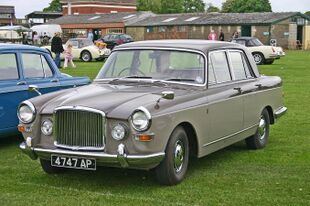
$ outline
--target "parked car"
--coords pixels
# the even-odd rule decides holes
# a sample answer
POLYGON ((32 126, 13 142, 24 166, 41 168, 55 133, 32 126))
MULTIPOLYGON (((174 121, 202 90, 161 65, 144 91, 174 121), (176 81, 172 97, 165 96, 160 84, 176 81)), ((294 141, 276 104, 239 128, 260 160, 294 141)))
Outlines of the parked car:
POLYGON ((0 44, 0 124, 0 136, 6 136, 17 133, 18 118, 16 114, 19 103, 25 100, 38 95, 34 92, 28 91, 30 88, 35 90, 38 89, 43 94, 68 88, 89 84, 91 80, 87 77, 71 77, 65 74, 61 74, 46 50, 35 47, 12 44, 0 44))
MULTIPOLYGON (((86 38, 72 38, 67 41, 65 45, 63 45, 64 49, 66 49, 67 45, 71 44, 73 49, 72 48, 73 58, 76 59, 80 59, 85 62, 89 62, 93 60, 93 59, 100 60, 105 59, 110 55, 111 51, 109 48, 99 49, 90 39, 86 38)), ((41 48, 43 48, 47 49, 54 58, 55 54, 51 52, 51 46, 45 46, 41 48)), ((62 54, 60 58, 64 59, 64 54, 62 54)))
POLYGON ((133 38, 129 35, 125 34, 108 34, 104 36, 100 39, 105 43, 106 43, 108 48, 112 50, 114 47, 123 44, 133 42, 133 38))
POLYGON ((263 64, 273 64, 273 63, 275 60, 280 58, 280 47, 277 51, 276 47, 264 45, 260 40, 254 37, 240 37, 236 39, 233 39, 232 41, 233 43, 237 43, 245 46, 248 47, 254 58, 254 60, 258 65, 263 64))
POLYGON ((130 43, 115 48, 95 80, 91 85, 34 98, 20 104, 18 114, 25 141, 19 147, 33 159, 39 158, 43 169, 47 173, 61 172, 65 168, 95 170, 99 166, 110 166, 150 170, 154 168, 158 181, 165 185, 173 185, 182 181, 187 171, 190 155, 200 158, 244 139, 249 149, 260 149, 265 147, 269 138, 270 124, 274 124, 278 118, 286 112, 287 108, 283 106, 281 77, 261 76, 249 51, 241 45, 225 42, 214 42, 198 40, 161 40, 130 43))

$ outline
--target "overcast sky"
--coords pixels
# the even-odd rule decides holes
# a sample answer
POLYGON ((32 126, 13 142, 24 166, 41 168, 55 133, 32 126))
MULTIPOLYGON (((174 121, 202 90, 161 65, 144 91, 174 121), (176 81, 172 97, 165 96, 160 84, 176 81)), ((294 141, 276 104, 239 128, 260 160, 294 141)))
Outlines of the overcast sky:
MULTIPOLYGON (((23 18, 25 15, 30 13, 34 11, 39 11, 48 6, 50 1, 52 0, 0 0, 0 5, 14 5, 15 7, 16 14, 17 18, 23 18)), ((270 0, 272 7, 273 11, 277 12, 286 11, 302 11, 300 12, 310 11, 310 1, 308 0, 270 0)), ((222 3, 226 0, 205 0, 206 3, 211 3, 216 6, 221 7, 222 3)))

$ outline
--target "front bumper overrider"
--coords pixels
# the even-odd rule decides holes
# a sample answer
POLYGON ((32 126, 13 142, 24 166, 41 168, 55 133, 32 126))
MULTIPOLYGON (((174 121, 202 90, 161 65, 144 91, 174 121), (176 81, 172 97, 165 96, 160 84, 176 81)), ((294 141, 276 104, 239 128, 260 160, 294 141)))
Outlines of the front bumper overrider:
POLYGON ((28 156, 35 161, 38 158, 49 160, 51 159, 51 155, 61 155, 77 157, 89 158, 96 159, 96 164, 99 166, 108 166, 128 168, 143 169, 151 169, 155 167, 163 160, 165 156, 164 152, 145 155, 127 155, 125 151, 125 147, 122 143, 118 147, 117 154, 109 154, 102 152, 86 152, 61 149, 49 149, 39 148, 28 146, 26 142, 20 143, 20 149, 28 156))

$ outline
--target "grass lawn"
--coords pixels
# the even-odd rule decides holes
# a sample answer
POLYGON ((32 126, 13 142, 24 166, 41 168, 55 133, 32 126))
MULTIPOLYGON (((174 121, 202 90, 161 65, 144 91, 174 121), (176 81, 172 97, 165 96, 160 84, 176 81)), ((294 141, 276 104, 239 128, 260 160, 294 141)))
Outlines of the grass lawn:
MULTIPOLYGON (((95 172, 72 171, 59 175, 46 175, 41 169, 38 161, 32 161, 18 150, 18 145, 21 140, 15 137, 0 139, 0 205, 135 205, 245 205, 310 205, 310 199, 310 96, 310 52, 294 51, 287 51, 287 56, 271 65, 260 67, 261 73, 268 75, 278 75, 284 79, 285 105, 289 108, 289 112, 275 125, 271 127, 270 142, 265 149, 257 151, 248 151, 243 141, 199 160, 192 160, 186 178, 181 184, 171 187, 164 187, 157 184, 152 172, 106 168, 101 168, 95 172)), ((69 69, 64 72, 74 75, 86 75, 94 78, 103 62, 83 63, 78 62, 77 70, 69 69)))

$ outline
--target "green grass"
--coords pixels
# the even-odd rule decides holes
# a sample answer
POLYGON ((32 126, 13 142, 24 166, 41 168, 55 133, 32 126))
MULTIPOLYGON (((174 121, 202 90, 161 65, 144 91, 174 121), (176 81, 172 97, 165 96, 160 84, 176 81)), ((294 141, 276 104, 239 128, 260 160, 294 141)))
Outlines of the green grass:
MULTIPOLYGON (((192 160, 185 180, 179 185, 172 187, 164 187, 157 184, 152 172, 106 168, 101 168, 95 172, 73 171, 59 175, 46 175, 41 169, 38 161, 32 161, 18 150, 20 139, 13 137, 0 140, 0 205, 151 205, 267 205, 310 205, 310 108, 309 104, 310 84, 310 52, 294 51, 287 51, 287 56, 271 65, 259 67, 262 73, 268 75, 278 75, 284 79, 285 105, 289 108, 289 112, 275 125, 271 127, 270 142, 264 150, 252 151, 247 150, 243 141, 199 160, 192 160)), ((88 75, 94 78, 102 63, 79 63, 76 70, 70 69, 65 72, 74 75, 88 75)))

